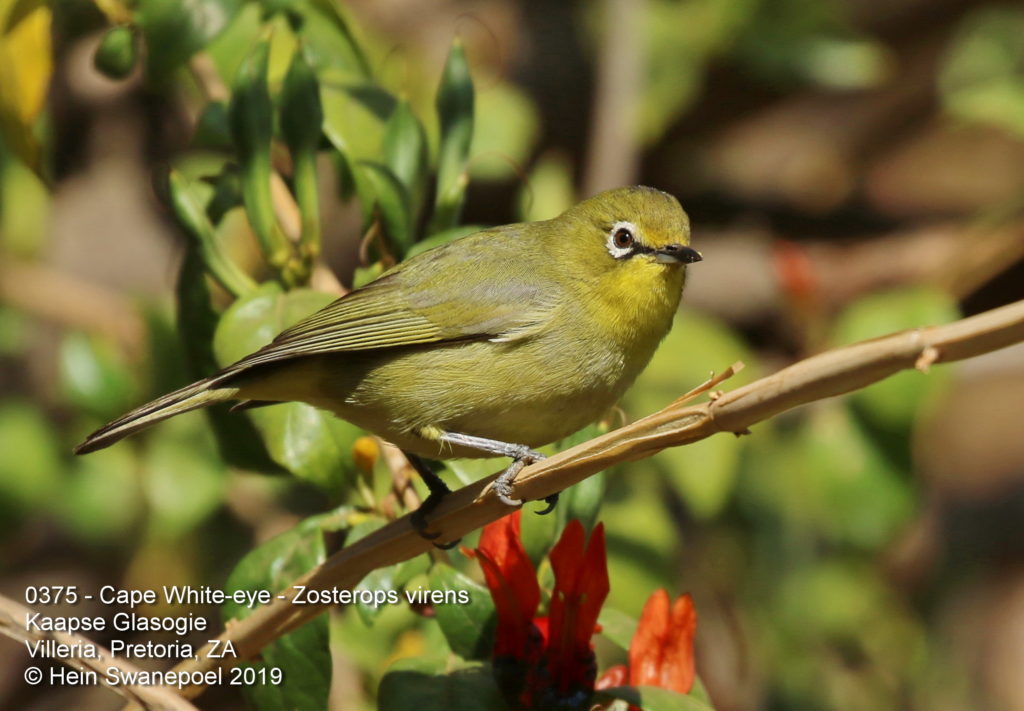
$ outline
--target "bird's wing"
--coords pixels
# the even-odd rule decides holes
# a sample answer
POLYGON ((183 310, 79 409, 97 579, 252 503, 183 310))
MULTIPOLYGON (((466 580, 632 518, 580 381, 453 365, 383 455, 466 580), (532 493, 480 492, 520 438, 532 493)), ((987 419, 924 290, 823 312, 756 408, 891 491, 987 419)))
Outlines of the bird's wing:
POLYGON ((518 226, 509 226, 474 234, 412 258, 366 286, 344 296, 280 334, 273 342, 239 362, 232 370, 308 355, 357 351, 470 339, 506 341, 527 337, 546 320, 554 308, 552 284, 542 274, 523 265, 518 226))

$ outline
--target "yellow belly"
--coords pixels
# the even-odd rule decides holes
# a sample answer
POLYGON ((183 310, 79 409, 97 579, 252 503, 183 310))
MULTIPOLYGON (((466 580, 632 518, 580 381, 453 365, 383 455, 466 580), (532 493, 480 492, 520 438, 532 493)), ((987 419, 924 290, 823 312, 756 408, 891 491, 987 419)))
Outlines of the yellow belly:
POLYGON ((670 326, 682 282, 667 285, 674 290, 674 298, 634 300, 634 307, 645 310, 644 318, 632 317, 627 324, 583 323, 588 313, 566 311, 542 333, 507 342, 479 340, 317 356, 286 362, 246 382, 240 382, 240 397, 258 400, 303 401, 329 411, 413 453, 432 458, 489 456, 477 451, 443 445, 429 436, 441 430, 536 447, 564 438, 602 416, 617 401, 648 362, 670 326))
POLYGON ((593 344, 584 348, 554 349, 540 337, 523 342, 500 343, 481 341, 315 357, 284 364, 266 377, 243 385, 240 396, 260 400, 299 400, 313 404, 374 433, 404 449, 426 457, 487 457, 479 451, 443 445, 421 434, 442 429, 536 448, 567 436, 601 417, 618 399, 647 362, 653 350, 627 358, 612 344, 593 344))

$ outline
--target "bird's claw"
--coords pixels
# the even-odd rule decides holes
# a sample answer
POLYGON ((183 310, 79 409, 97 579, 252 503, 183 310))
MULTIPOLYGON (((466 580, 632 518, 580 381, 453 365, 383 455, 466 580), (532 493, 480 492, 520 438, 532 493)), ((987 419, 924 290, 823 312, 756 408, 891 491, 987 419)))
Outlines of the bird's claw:
POLYGON ((557 505, 560 496, 560 492, 548 496, 542 500, 547 504, 545 508, 534 512, 538 515, 547 515, 554 511, 557 505))
POLYGON ((512 507, 519 507, 525 502, 521 499, 513 498, 513 482, 520 471, 526 466, 547 458, 542 454, 523 446, 516 451, 514 460, 494 482, 492 487, 498 499, 503 503, 512 507))
POLYGON ((462 539, 458 539, 445 543, 434 542, 442 533, 428 530, 427 515, 436 508, 450 491, 446 486, 444 490, 432 489, 428 497, 412 515, 410 519, 413 528, 423 539, 430 541, 437 549, 448 550, 455 547, 462 539))

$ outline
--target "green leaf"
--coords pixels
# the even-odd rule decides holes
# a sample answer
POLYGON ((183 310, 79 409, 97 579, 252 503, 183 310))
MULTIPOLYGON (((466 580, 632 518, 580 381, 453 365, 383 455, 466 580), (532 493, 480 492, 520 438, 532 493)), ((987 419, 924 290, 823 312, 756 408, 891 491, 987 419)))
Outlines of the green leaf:
POLYGON ((939 76, 939 85, 943 103, 954 116, 971 121, 978 121, 1010 130, 1020 137, 1024 137, 1024 82, 1021 78, 1024 64, 1024 44, 1020 41, 1024 33, 1024 12, 1018 7, 1008 6, 983 7, 973 11, 963 20, 949 48, 939 76))
POLYGON ((251 226, 270 265, 279 272, 284 273, 289 261, 291 249, 276 219, 270 192, 271 170, 270 152, 273 129, 273 111, 268 87, 269 41, 259 41, 240 66, 234 81, 229 109, 229 123, 241 169, 243 198, 251 226))
POLYGON ((480 93, 477 99, 475 110, 477 115, 469 154, 473 156, 473 177, 491 180, 515 179, 519 177, 517 167, 526 163, 529 159, 538 134, 539 119, 534 105, 522 90, 506 82, 501 82, 480 93))
MULTIPOLYGON (((635 385, 625 398, 631 416, 642 416, 655 412, 706 380, 711 372, 720 372, 737 360, 742 360, 748 367, 723 384, 722 388, 733 389, 752 381, 756 376, 753 356, 741 340, 722 323, 690 311, 676 318, 674 326, 635 385)), ((748 444, 745 438, 717 436, 682 447, 669 448, 647 461, 631 465, 632 471, 651 470, 669 479, 693 513, 702 518, 710 518, 722 510, 734 490, 741 454, 748 444)))
POLYGON ((444 564, 437 564, 432 569, 428 580, 432 590, 459 591, 466 593, 469 601, 464 604, 440 604, 434 606, 435 617, 452 651, 467 660, 487 660, 491 655, 495 620, 495 608, 487 588, 473 581, 452 567, 444 564))
POLYGON ((524 185, 519 197, 519 213, 521 220, 525 222, 551 219, 557 216, 573 205, 575 201, 575 194, 572 176, 572 163, 568 156, 562 152, 549 151, 540 158, 531 170, 528 180, 524 185))
POLYGON ((608 498, 603 506, 602 519, 605 525, 608 556, 609 578, 614 581, 607 604, 637 616, 650 592, 678 574, 679 536, 677 527, 665 504, 664 479, 658 472, 650 469, 639 469, 631 463, 628 474, 612 480, 608 498))
POLYGON ((330 142, 345 158, 349 163, 362 159, 375 160, 380 158, 385 121, 394 112, 395 100, 387 91, 373 84, 361 84, 340 86, 321 82, 321 99, 324 111, 324 133, 330 142))
MULTIPOLYGON (((191 244, 187 247, 176 289, 179 337, 183 345, 190 375, 194 380, 206 377, 220 369, 213 351, 213 342, 220 315, 213 309, 204 265, 197 244, 191 244)), ((264 472, 281 472, 280 467, 271 460, 261 437, 249 419, 229 412, 229 405, 223 404, 205 409, 221 456, 227 463, 240 468, 264 472)))
POLYGON ((615 700, 624 700, 647 711, 714 711, 712 706, 692 695, 687 695, 653 686, 620 686, 600 691, 595 694, 595 701, 604 702, 615 700))
MULTIPOLYGON (((290 472, 317 485, 338 498, 351 489, 356 477, 356 471, 352 456, 352 446, 357 438, 363 434, 362 430, 324 411, 302 403, 285 403, 253 410, 248 414, 261 432, 272 459, 290 472)), ((214 351, 221 365, 227 365, 267 344, 280 332, 334 300, 332 295, 301 288, 284 294, 276 284, 268 283, 248 297, 236 301, 222 316, 214 338, 214 351)))
POLYGON ((371 200, 370 213, 380 217, 382 226, 390 244, 402 255, 412 244, 414 235, 409 194, 404 186, 386 165, 370 161, 360 161, 356 167, 357 182, 360 178, 365 181, 365 189, 360 191, 360 201, 371 200))
POLYGON ((211 101, 204 106, 197 121, 192 140, 192 144, 195 148, 222 151, 228 151, 233 147, 228 119, 227 104, 223 101, 211 101))
POLYGON ((28 320, 24 313, 0 304, 0 355, 11 356, 19 354, 25 347, 27 342, 28 320))
POLYGON ((391 671, 382 679, 378 692, 378 711, 451 711, 455 709, 472 709, 476 711, 507 711, 507 707, 495 682, 490 667, 482 666, 460 670, 446 675, 431 675, 414 671, 391 671))
POLYGON ((301 234, 302 258, 311 261, 319 255, 321 238, 317 172, 317 156, 324 118, 317 79, 301 51, 297 51, 293 56, 292 62, 282 87, 281 128, 293 158, 293 181, 302 223, 301 234))
POLYGON ((223 251, 217 234, 206 213, 206 208, 202 195, 204 186, 190 180, 178 171, 171 171, 168 180, 168 188, 172 207, 178 221, 194 239, 207 270, 233 295, 238 296, 251 292, 257 284, 223 251))
POLYGON ((77 332, 67 333, 61 342, 59 352, 59 372, 61 387, 64 396, 72 405, 101 419, 109 420, 128 409, 138 398, 137 388, 129 374, 130 370, 116 345, 105 339, 77 332))
POLYGON ((59 455, 59 447, 49 423, 33 405, 8 397, 0 406, 0 470, 0 523, 4 527, 48 504, 62 483, 62 465, 59 455))
POLYGON ((628 652, 639 622, 629 615, 614 608, 604 606, 600 613, 598 621, 601 626, 601 634, 624 650, 628 652))
POLYGON ((438 232, 454 226, 459 220, 467 182, 465 174, 474 129, 474 103, 475 93, 464 48, 460 40, 456 38, 451 49, 441 79, 436 99, 436 107, 439 119, 440 132, 437 179, 437 194, 429 232, 438 232))
POLYGON ((318 72, 333 80, 358 78, 363 80, 369 79, 371 74, 368 61, 337 4, 329 0, 310 0, 310 2, 296 4, 301 10, 302 21, 297 31, 307 49, 309 61, 318 72))
MULTIPOLYGON (((388 566, 375 569, 362 578, 354 590, 371 592, 396 590, 398 586, 395 580, 395 575, 398 570, 399 566, 388 566)), ((351 545, 385 525, 386 521, 378 517, 372 517, 353 525, 346 539, 346 545, 351 545)), ((356 612, 367 626, 372 626, 374 622, 383 611, 383 606, 374 602, 365 602, 360 598, 354 605, 356 612)))
POLYGON ((428 160, 428 151, 426 135, 421 123, 412 111, 408 101, 402 100, 398 104, 394 112, 387 122, 383 139, 383 154, 385 163, 404 187, 410 198, 411 214, 417 215, 425 200, 428 160))
POLYGON ((130 539, 134 528, 145 508, 142 504, 142 494, 137 476, 138 462, 132 450, 126 447, 112 447, 76 459, 74 468, 56 503, 56 510, 66 528, 76 537, 94 544, 123 542, 130 539))
POLYGON ((150 81, 163 82, 170 78, 171 74, 197 51, 203 48, 225 29, 242 5, 241 0, 192 0, 186 3, 175 0, 139 0, 137 18, 146 43, 146 71, 150 81))
POLYGON ((122 79, 129 75, 137 62, 138 51, 135 33, 131 27, 125 26, 112 27, 104 36, 94 56, 94 65, 99 72, 112 79, 122 79))
POLYGON ((195 417, 167 423, 149 438, 142 463, 144 473, 143 486, 150 512, 150 525, 156 534, 166 539, 174 539, 192 530, 212 514, 222 503, 227 472, 209 447, 197 446, 199 432, 194 427, 195 417))
MULTIPOLYGON (((328 707, 331 673, 328 620, 323 614, 260 650, 262 662, 248 665, 258 668, 277 667, 283 670, 283 682, 278 685, 268 684, 243 687, 243 691, 252 706, 260 711, 279 711, 283 709, 324 709, 328 707)), ((340 509, 334 512, 306 519, 292 529, 269 540, 246 555, 233 570, 225 584, 225 592, 269 590, 276 593, 310 570, 325 559, 323 532, 337 530, 346 524, 348 509, 340 509)), ((223 607, 224 620, 243 619, 252 613, 253 609, 228 601, 223 607)))

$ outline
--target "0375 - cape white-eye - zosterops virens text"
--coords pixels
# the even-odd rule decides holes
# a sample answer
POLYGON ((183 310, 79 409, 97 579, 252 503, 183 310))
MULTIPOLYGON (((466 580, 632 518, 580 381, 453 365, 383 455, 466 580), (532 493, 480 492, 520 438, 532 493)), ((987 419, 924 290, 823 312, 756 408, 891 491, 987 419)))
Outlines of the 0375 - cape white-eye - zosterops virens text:
POLYGON ((494 484, 495 493, 510 506, 521 503, 512 497, 513 478, 524 465, 543 457, 532 449, 567 436, 602 416, 634 381, 671 327, 685 281, 685 265, 702 259, 689 245, 689 219, 674 196, 640 185, 608 191, 580 203, 552 220, 490 228, 417 255, 281 333, 268 345, 211 376, 144 405, 98 430, 75 449, 80 454, 103 448, 137 430, 177 414, 227 400, 251 404, 299 401, 327 410, 398 445, 429 484, 433 505, 448 489, 419 458, 511 456, 513 463, 494 484))

